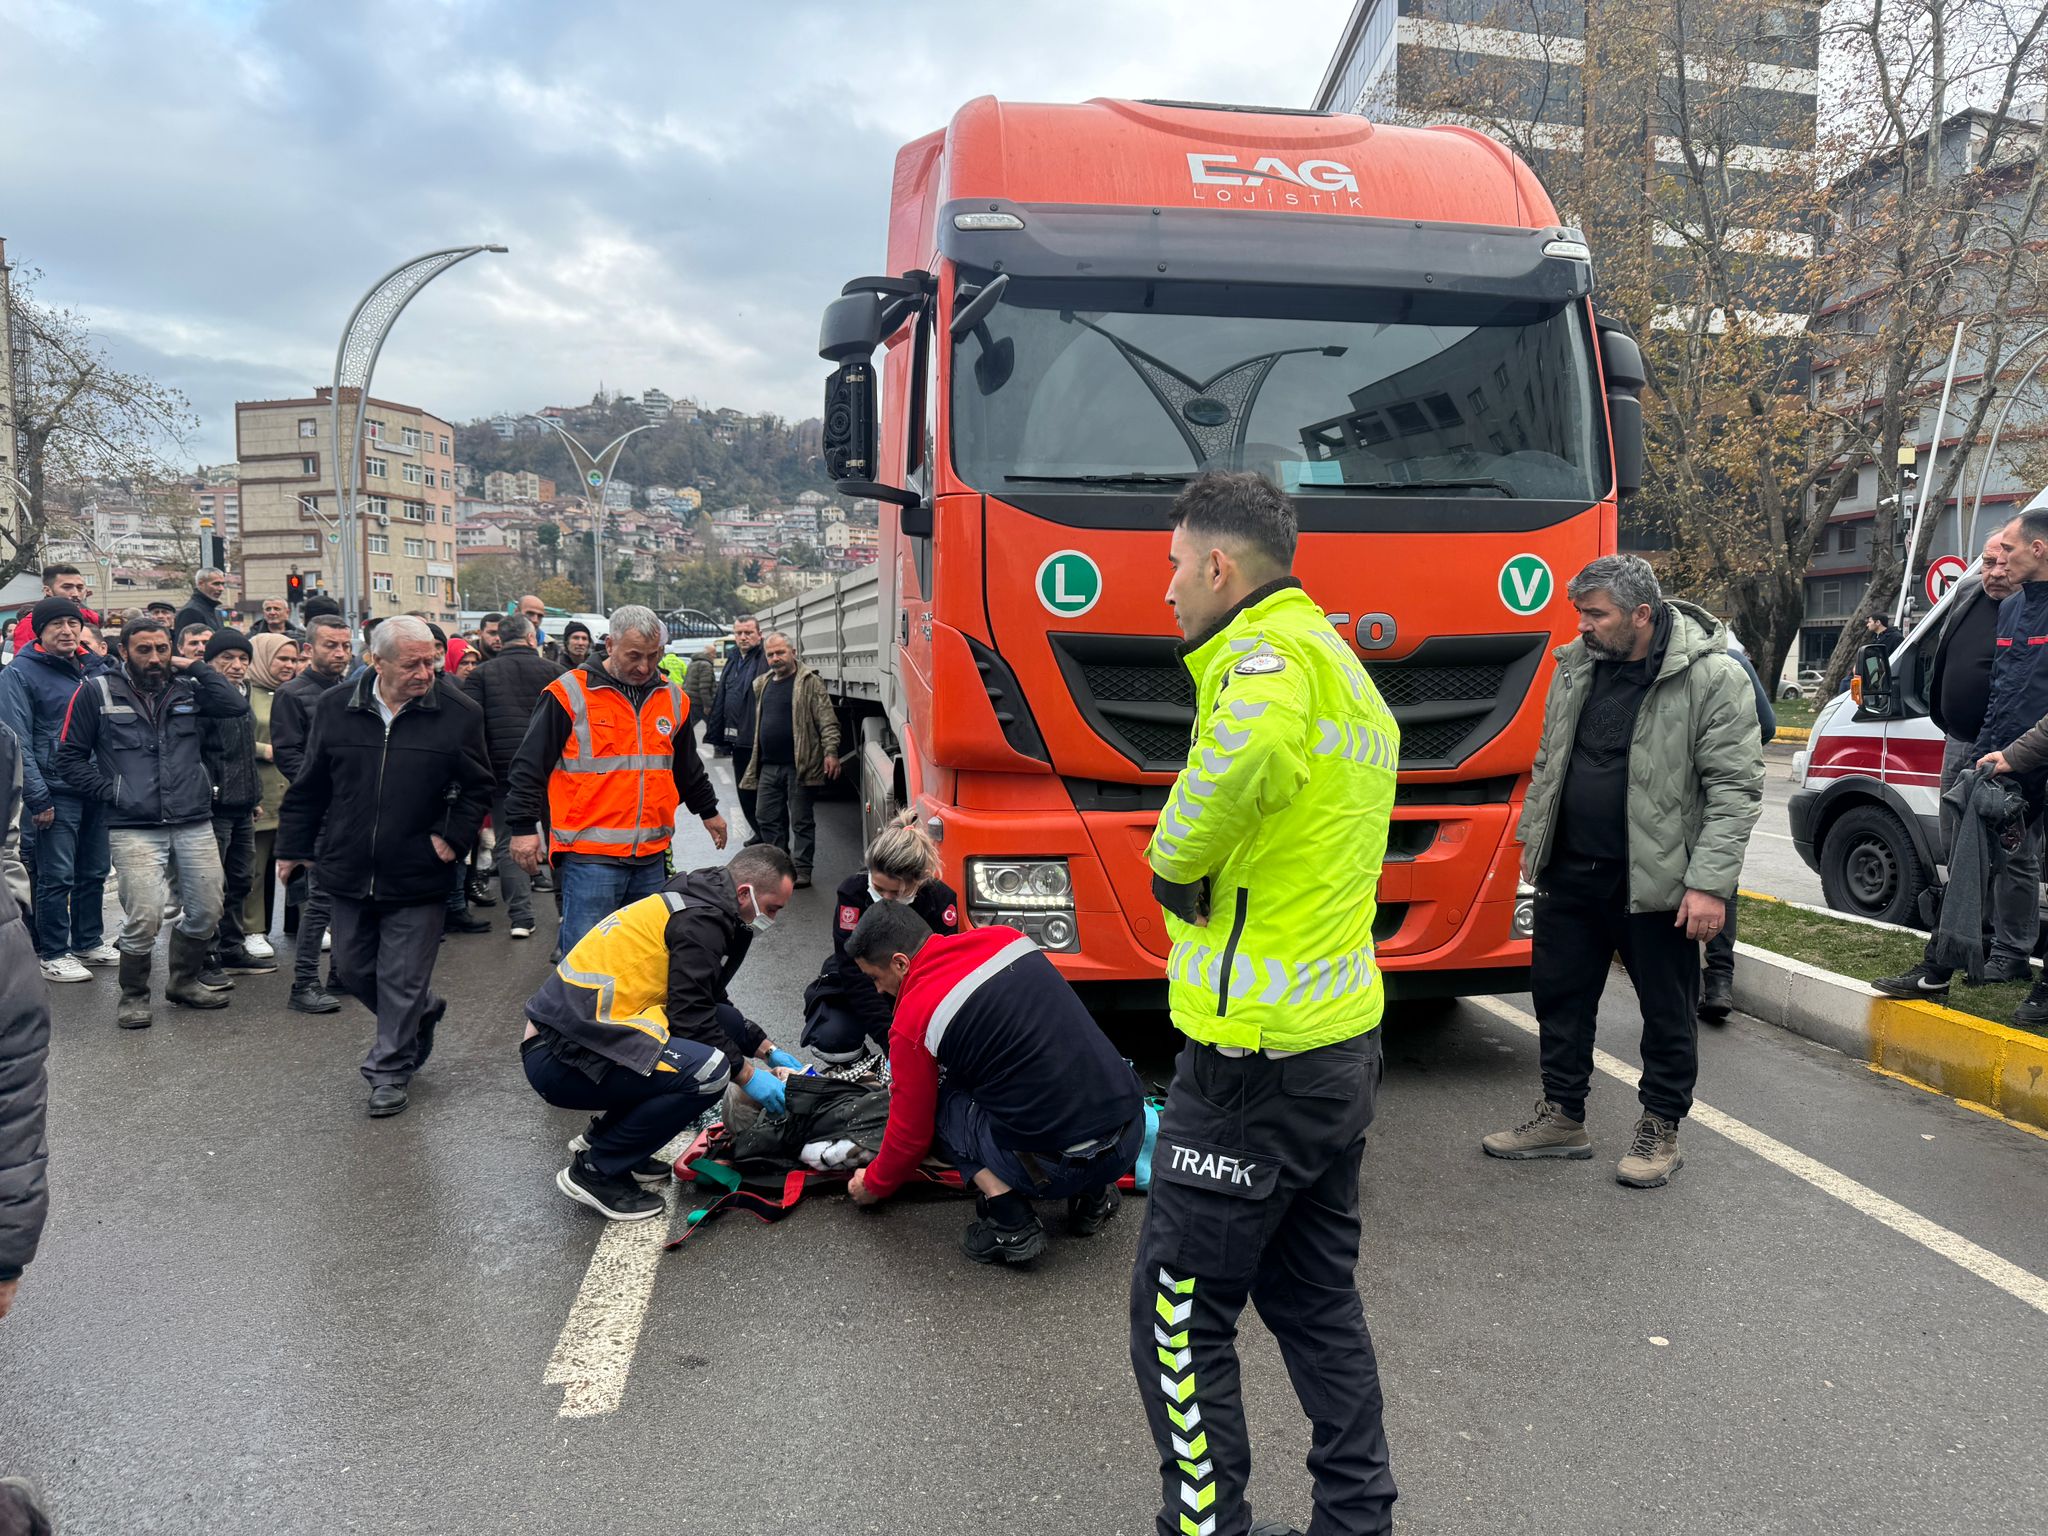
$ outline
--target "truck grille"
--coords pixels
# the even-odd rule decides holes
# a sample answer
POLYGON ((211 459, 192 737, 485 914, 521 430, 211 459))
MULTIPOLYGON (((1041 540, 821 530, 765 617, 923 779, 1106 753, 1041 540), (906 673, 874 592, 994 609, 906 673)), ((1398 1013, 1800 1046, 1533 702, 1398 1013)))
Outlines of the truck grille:
MULTIPOLYGON (((1526 696, 1549 637, 1524 635, 1435 637, 1401 661, 1367 662, 1367 669, 1401 729, 1403 769, 1454 768, 1501 732, 1526 696)), ((1143 770, 1176 773, 1184 763, 1194 719, 1195 690, 1172 640, 1161 637, 1055 634, 1049 638, 1075 701, 1098 734, 1143 770)))

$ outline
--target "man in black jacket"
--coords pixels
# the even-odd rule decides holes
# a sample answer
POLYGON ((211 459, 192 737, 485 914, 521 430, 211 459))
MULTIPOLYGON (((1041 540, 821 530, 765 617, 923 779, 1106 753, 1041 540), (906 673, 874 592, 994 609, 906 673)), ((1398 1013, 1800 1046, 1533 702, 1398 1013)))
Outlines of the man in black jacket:
MULTIPOLYGON (((212 949, 212 963, 227 975, 272 973, 277 969, 276 962, 248 952, 242 927, 242 910, 256 877, 254 814, 261 794, 257 774, 255 723, 252 713, 233 718, 209 720, 205 726, 202 751, 214 790, 212 827, 223 870, 223 906, 212 949)), ((204 660, 248 699, 247 673, 252 657, 251 641, 236 629, 222 629, 208 643, 204 660)))
POLYGON ((530 937, 535 926, 531 875, 511 856, 507 800, 512 764, 547 685, 561 674, 562 668, 538 654, 530 624, 520 613, 505 615, 500 624, 501 651, 477 668, 464 685, 469 695, 484 709, 487 750, 497 787, 491 811, 492 823, 501 841, 496 864, 507 909, 511 935, 515 940, 530 937))
POLYGON ((23 800, 22 748, 11 731, 0 725, 0 1320, 12 1308, 25 1267, 34 1259, 47 1212, 45 1113, 48 1092, 45 1062, 50 1026, 50 993, 38 970, 23 914, 28 900, 28 880, 17 851, 23 800))
POLYGON ((727 989, 759 931, 766 931, 793 894, 794 865, 780 849, 759 846, 741 851, 727 866, 690 871, 618 911, 579 941, 529 1001, 520 1057, 530 1085, 551 1106, 600 1112, 587 1131, 569 1143, 575 1158, 556 1178, 563 1193, 612 1220, 636 1220, 660 1214, 664 1203, 648 1189, 668 1179, 670 1167, 651 1156, 712 1105, 730 1080, 770 1113, 785 1109, 780 1071, 801 1070, 798 1059, 780 1049, 731 1005, 727 989))
MULTIPOLYGON (((309 617, 302 650, 306 664, 301 673, 276 691, 272 715, 273 762, 289 782, 302 773, 312 713, 323 695, 343 682, 353 662, 349 625, 338 613, 321 612, 309 617)), ((319 958, 328 935, 332 907, 316 873, 305 879, 296 940, 293 980, 288 1005, 292 1010, 319 1015, 338 1011, 342 1004, 320 984, 319 958)))
POLYGON ((169 629, 153 619, 126 624, 121 635, 122 669, 88 679, 73 696, 58 749, 57 769, 79 794, 108 804, 111 858, 126 919, 117 946, 121 952, 116 1022, 122 1028, 146 1028, 151 1024, 150 972, 174 866, 180 916, 171 938, 167 999, 184 1007, 225 1008, 229 999, 199 982, 222 906, 223 872, 212 828, 213 794, 203 755, 204 721, 248 714, 248 701, 202 660, 173 655, 169 629))
POLYGON ((194 589, 186 604, 176 615, 171 632, 175 636, 191 625, 203 625, 210 631, 222 627, 226 616, 219 602, 227 585, 225 573, 219 569, 208 567, 197 572, 194 578, 194 589))
POLYGON ((493 791, 481 710, 442 697, 435 685, 437 647, 425 622, 404 615, 383 620, 372 637, 370 670, 353 683, 321 697, 301 771, 286 791, 275 845, 280 877, 313 863, 331 901, 335 981, 377 1015, 377 1036, 360 1070, 371 1087, 367 1111, 373 1118, 397 1114, 408 1105, 407 1084, 429 1056, 446 1002, 431 991, 431 975, 447 912, 449 868, 474 846, 493 791))
MULTIPOLYGON (((767 668, 758 621, 750 616, 735 621, 736 651, 728 660, 718 680, 709 716, 711 745, 732 753, 735 784, 744 779, 753 754, 756 711, 754 684, 767 668)), ((752 833, 758 830, 757 791, 740 789, 737 796, 752 833)))

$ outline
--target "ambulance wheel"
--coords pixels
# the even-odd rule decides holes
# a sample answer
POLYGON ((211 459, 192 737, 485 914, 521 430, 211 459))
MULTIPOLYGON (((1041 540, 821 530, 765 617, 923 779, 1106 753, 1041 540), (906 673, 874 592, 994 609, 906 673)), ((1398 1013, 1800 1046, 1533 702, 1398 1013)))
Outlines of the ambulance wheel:
POLYGON ((1919 893, 1929 880, 1905 825, 1890 810, 1878 805, 1862 805, 1849 810, 1830 825, 1821 846, 1820 871, 1824 895, 1829 908, 1876 920, 1904 925, 1913 923, 1919 893))

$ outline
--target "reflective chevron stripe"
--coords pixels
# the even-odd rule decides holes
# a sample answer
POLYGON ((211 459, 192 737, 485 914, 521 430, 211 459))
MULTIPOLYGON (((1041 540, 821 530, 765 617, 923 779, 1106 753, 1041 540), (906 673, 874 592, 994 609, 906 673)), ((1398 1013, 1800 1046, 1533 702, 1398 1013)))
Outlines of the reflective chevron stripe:
MULTIPOLYGON (((1184 1536, 1212 1536, 1216 1517, 1209 1512, 1216 1499, 1213 1462, 1208 1456, 1207 1434, 1199 1430, 1201 1418, 1188 1331, 1170 1334, 1154 1323, 1158 1360, 1169 1372, 1158 1377, 1169 1419, 1181 1433, 1169 1435, 1180 1477, 1178 1496, 1186 1512, 1179 1514, 1179 1528, 1184 1536)), ((1157 1276, 1159 1291, 1155 1299, 1155 1313, 1166 1325, 1178 1327, 1188 1322, 1193 1306, 1194 1277, 1178 1278, 1162 1267, 1157 1276)))

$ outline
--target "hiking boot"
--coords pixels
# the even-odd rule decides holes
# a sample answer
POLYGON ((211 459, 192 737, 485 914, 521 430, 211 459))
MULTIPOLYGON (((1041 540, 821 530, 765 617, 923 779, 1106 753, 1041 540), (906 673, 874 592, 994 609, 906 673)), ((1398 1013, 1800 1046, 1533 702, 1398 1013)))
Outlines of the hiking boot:
POLYGON ((2017 1027, 2033 1030, 2039 1030, 2048 1026, 2048 977, 2033 984, 2027 996, 2017 1008, 2012 1021, 2017 1027))
POLYGON ((961 1243, 963 1254, 980 1264, 1004 1263, 1018 1266, 1035 1260, 1047 1246, 1044 1229, 1025 1198, 1012 1192, 992 1199, 977 1194, 978 1218, 966 1228, 961 1243))
POLYGON ((292 1010, 310 1014, 328 1014, 338 1011, 341 1007, 340 1000, 317 985, 303 987, 294 985, 289 995, 287 1006, 292 1010))
POLYGON ((1535 1117, 1511 1130, 1492 1133, 1482 1138, 1482 1148, 1487 1155, 1507 1159, 1528 1159, 1542 1157, 1585 1159, 1592 1157, 1592 1146, 1582 1119, 1572 1119, 1555 1103, 1546 1099, 1537 1101, 1535 1117))
POLYGON ((469 878, 465 883, 465 895, 470 905, 480 907, 488 908, 497 906, 496 899, 490 895, 487 877, 479 875, 469 878))
POLYGON ((1895 976, 1876 978, 1869 983, 1878 993, 1897 998, 1939 998, 1947 996, 1952 972, 1931 966, 1924 961, 1895 976))
POLYGON ((1664 1185, 1682 1165, 1683 1159, 1677 1144, 1677 1123, 1646 1112, 1637 1121, 1630 1150, 1617 1165, 1616 1175, 1618 1183, 1637 1188, 1652 1188, 1664 1185))
POLYGON ((1067 1219, 1070 1232, 1077 1237, 1090 1237, 1095 1235, 1118 1213, 1121 1203, 1121 1192, 1115 1183, 1068 1200, 1067 1219))
POLYGON ((1701 994, 1697 1009, 1697 1017, 1702 1022, 1717 1025, 1724 1024, 1732 1011, 1732 976, 1718 971, 1711 971, 1704 974, 1701 994))
POLYGON ((406 1089, 401 1085, 388 1084, 373 1086, 368 1097, 366 1112, 370 1118, 383 1118, 398 1114, 408 1107, 409 1099, 406 1089))
POLYGON ((661 1197, 642 1188, 631 1178, 609 1178, 591 1167, 579 1152, 569 1166, 558 1172, 556 1183, 564 1194, 613 1221, 643 1220, 661 1214, 666 1207, 661 1197))
POLYGON ((273 974, 278 968, 274 960, 257 955, 246 943, 232 947, 223 947, 217 961, 219 970, 230 975, 243 974, 273 974))
MULTIPOLYGON (((230 1001, 223 988, 214 988, 205 983, 203 973, 207 965, 208 940, 173 932, 170 942, 170 972, 164 995, 169 1002, 189 1008, 209 1010, 227 1008, 230 1001)), ((219 978, 230 987, 231 982, 223 975, 219 978)))
POLYGON ((1996 956, 1987 962, 1981 978, 1974 981, 1966 974, 1961 978, 1966 986, 1988 985, 2033 980, 2033 970, 2026 957, 1996 956))
MULTIPOLYGON (((626 1175, 644 1187, 657 1187, 669 1181, 673 1173, 672 1165, 650 1155, 628 1170, 626 1175)), ((572 1154, 583 1154, 590 1150, 590 1132, 586 1131, 572 1138, 567 1145, 572 1154)), ((591 1125, 594 1131, 597 1122, 594 1118, 591 1125)))
POLYGON ((119 992, 116 1016, 117 1026, 123 1029, 143 1029, 151 1027, 153 1021, 150 990, 153 955, 149 953, 137 954, 120 951, 118 976, 119 992))

